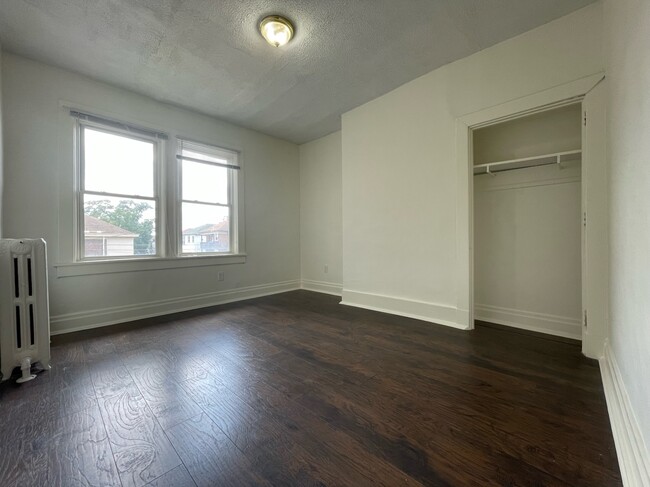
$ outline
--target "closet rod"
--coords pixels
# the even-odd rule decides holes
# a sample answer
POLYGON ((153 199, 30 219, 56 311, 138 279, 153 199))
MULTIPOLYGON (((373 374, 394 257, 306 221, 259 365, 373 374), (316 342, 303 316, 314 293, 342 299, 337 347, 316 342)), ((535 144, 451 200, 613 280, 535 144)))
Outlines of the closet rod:
POLYGON ((520 169, 554 164, 559 165, 566 162, 581 160, 581 150, 569 151, 526 158, 482 164, 474 166, 473 171, 474 175, 480 175, 485 174, 496 175, 496 173, 520 169))

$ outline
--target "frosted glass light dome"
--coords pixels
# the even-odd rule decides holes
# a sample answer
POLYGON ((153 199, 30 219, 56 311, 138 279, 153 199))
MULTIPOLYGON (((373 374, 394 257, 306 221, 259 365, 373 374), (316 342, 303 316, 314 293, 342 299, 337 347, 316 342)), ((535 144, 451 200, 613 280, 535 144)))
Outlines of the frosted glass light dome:
POLYGON ((262 35, 268 43, 275 47, 280 47, 288 43, 291 39, 293 37, 294 31, 293 27, 289 20, 280 16, 275 15, 264 18, 260 24, 260 31, 262 35))

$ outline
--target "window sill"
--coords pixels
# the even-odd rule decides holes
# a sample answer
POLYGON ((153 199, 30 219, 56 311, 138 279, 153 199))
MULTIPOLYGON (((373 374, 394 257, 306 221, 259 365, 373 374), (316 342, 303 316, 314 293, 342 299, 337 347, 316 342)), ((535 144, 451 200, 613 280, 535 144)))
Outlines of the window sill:
POLYGON ((90 275, 147 271, 169 269, 199 267, 235 264, 242 264, 246 262, 246 254, 230 254, 224 255, 187 256, 172 258, 143 258, 89 261, 59 264, 54 264, 57 278, 90 275))

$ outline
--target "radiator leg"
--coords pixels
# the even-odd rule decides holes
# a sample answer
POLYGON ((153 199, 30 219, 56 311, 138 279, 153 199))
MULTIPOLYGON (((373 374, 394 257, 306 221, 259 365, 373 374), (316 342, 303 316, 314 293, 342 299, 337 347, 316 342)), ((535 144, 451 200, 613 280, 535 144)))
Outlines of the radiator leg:
POLYGON ((31 359, 28 357, 24 357, 21 363, 22 378, 21 376, 16 382, 19 383, 23 383, 35 379, 37 375, 31 374, 31 359))

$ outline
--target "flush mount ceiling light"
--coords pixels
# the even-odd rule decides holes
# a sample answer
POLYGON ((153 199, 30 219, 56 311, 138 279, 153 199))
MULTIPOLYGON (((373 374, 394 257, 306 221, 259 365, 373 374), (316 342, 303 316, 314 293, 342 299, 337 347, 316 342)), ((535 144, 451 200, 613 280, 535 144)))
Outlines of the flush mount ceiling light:
POLYGON ((288 43, 294 35, 294 29, 290 21, 283 17, 275 15, 264 17, 261 22, 259 28, 262 35, 268 43, 275 47, 280 47, 288 43))

